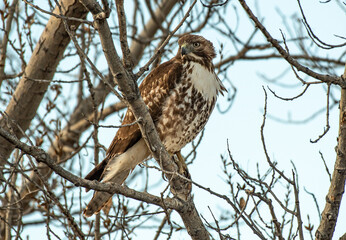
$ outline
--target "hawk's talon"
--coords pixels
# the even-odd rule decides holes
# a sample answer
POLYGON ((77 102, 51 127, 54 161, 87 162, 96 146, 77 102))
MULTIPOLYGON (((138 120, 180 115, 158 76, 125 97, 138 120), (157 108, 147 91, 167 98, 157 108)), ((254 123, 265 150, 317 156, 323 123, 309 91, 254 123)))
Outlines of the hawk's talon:
POLYGON ((173 158, 178 167, 178 173, 183 176, 189 179, 191 179, 191 177, 186 164, 185 161, 184 157, 181 155, 180 151, 176 152, 175 154, 177 158, 173 158))

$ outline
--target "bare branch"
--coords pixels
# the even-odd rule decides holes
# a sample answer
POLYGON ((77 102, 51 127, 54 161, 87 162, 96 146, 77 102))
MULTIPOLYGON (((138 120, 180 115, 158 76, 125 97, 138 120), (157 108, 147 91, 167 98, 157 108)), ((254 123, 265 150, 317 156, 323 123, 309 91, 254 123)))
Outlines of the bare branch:
POLYGON ((107 183, 102 183, 95 181, 91 181, 78 177, 70 172, 66 170, 56 163, 46 152, 41 149, 34 146, 30 146, 26 144, 21 142, 13 135, 12 135, 2 128, 0 128, 0 135, 16 147, 20 149, 27 154, 34 157, 38 162, 42 162, 48 166, 56 173, 65 179, 69 181, 78 187, 83 187, 89 189, 95 189, 93 190, 108 192, 113 194, 116 193, 139 200, 154 204, 163 207, 164 205, 170 208, 174 209, 185 208, 178 200, 166 198, 164 203, 162 202, 162 198, 146 193, 138 192, 127 187, 119 185, 107 183))
POLYGON ((0 90, 3 80, 6 78, 5 73, 5 65, 7 54, 7 47, 9 39, 9 35, 10 33, 13 20, 14 13, 18 3, 18 0, 14 0, 12 3, 12 5, 10 6, 7 18, 6 25, 4 32, 5 33, 3 37, 1 46, 0 63, 0 90))
POLYGON ((323 133, 315 140, 310 140, 311 143, 315 143, 319 141, 322 137, 326 135, 330 128, 329 121, 329 111, 330 107, 329 103, 330 93, 330 84, 328 84, 327 89, 327 96, 326 113, 326 127, 324 129, 323 133))
POLYGON ((302 21, 306 29, 308 34, 315 44, 322 48, 327 49, 331 49, 333 48, 346 46, 346 42, 342 44, 336 45, 332 45, 324 42, 317 37, 312 30, 306 18, 300 2, 300 0, 297 0, 299 8, 303 18, 302 21))

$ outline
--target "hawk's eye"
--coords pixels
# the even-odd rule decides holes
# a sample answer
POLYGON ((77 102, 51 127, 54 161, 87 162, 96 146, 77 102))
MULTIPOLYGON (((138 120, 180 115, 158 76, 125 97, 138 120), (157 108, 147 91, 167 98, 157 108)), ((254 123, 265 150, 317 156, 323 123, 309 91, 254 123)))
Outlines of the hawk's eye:
POLYGON ((194 42, 193 45, 195 47, 199 47, 200 45, 200 43, 198 42, 194 42))

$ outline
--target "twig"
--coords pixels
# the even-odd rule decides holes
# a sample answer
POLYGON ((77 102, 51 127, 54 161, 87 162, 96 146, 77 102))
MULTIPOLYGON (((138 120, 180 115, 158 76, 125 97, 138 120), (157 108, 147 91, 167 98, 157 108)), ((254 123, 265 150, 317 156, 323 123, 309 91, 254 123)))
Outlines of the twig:
POLYGON ((265 89, 263 86, 263 88, 265 95, 265 102, 263 116, 263 121, 261 127, 261 139, 264 152, 268 163, 273 170, 274 170, 289 183, 293 185, 293 181, 284 175, 284 173, 277 168, 273 163, 271 160, 267 151, 264 134, 264 129, 266 120, 267 110, 267 94, 265 89))
POLYGON ((310 85, 311 84, 307 84, 303 91, 297 95, 293 97, 289 98, 286 98, 278 96, 272 89, 271 90, 269 86, 267 86, 267 87, 272 94, 279 99, 286 101, 291 101, 296 99, 302 96, 307 90, 310 85))
MULTIPOLYGON (((77 50, 77 52, 82 61, 85 59, 88 63, 92 69, 100 78, 103 82, 103 83, 107 85, 114 94, 121 100, 122 100, 122 97, 113 87, 107 80, 103 74, 99 71, 92 61, 86 54, 82 49, 78 43, 78 42, 75 36, 75 30, 73 27, 71 31, 66 19, 62 19, 65 29, 75 46, 77 50)), ((61 13, 62 11, 61 6, 59 2, 56 0, 55 1, 60 11, 61 13)))
POLYGON ((331 175, 328 167, 321 151, 319 151, 321 158, 325 167, 327 173, 329 177, 330 183, 332 180, 332 176, 331 175))
POLYGON ((123 64, 127 71, 131 72, 134 64, 132 59, 130 50, 128 45, 127 36, 127 29, 126 18, 124 8, 124 0, 116 0, 116 5, 118 20, 119 24, 120 42, 121 47, 123 55, 123 64))
POLYGON ((7 56, 7 46, 11 29, 13 17, 14 17, 14 13, 18 3, 18 0, 14 0, 8 10, 8 14, 7 17, 5 30, 2 39, 1 47, 0 60, 0 88, 4 79, 8 78, 7 77, 5 74, 5 64, 7 56))
MULTIPOLYGON (((80 239, 83 240, 86 238, 76 222, 75 221, 70 212, 67 208, 62 205, 56 196, 50 189, 48 184, 42 175, 35 169, 34 171, 38 176, 42 182, 43 186, 47 189, 44 191, 50 199, 54 200, 53 201, 58 207, 62 213, 67 219, 73 230, 80 239)), ((32 163, 30 157, 29 160, 32 166, 34 167, 34 164, 32 163)), ((28 179, 30 178, 28 176, 24 176, 28 179)))
POLYGON ((295 215, 297 219, 298 224, 298 228, 299 238, 300 240, 304 240, 303 229, 303 224, 301 216, 300 206, 299 199, 299 190, 296 179, 296 175, 294 171, 292 170, 293 187, 294 189, 295 203, 296 213, 295 215))
POLYGON ((61 14, 60 15, 53 13, 55 12, 47 11, 32 3, 27 1, 28 0, 23 0, 25 3, 38 10, 44 13, 55 17, 64 20, 76 21, 87 24, 91 26, 92 26, 92 22, 89 21, 84 19, 72 17, 67 17, 61 14))
POLYGON ((171 215, 171 210, 168 210, 168 215, 165 210, 165 216, 162 221, 158 228, 154 237, 153 240, 157 240, 162 232, 163 229, 165 224, 166 224, 167 221, 169 221, 170 213, 171 215))
POLYGON ((329 49, 346 46, 346 42, 342 44, 336 45, 332 45, 324 42, 317 37, 312 30, 309 24, 308 23, 301 5, 300 0, 297 0, 299 8, 301 12, 303 18, 302 21, 306 29, 309 36, 316 45, 321 48, 325 49, 329 49))
POLYGON ((326 128, 325 126, 323 133, 315 140, 311 140, 310 138, 310 142, 312 143, 316 143, 323 137, 324 137, 329 130, 330 129, 329 120, 329 112, 330 106, 329 106, 330 90, 330 84, 328 84, 327 89, 327 97, 326 114, 326 128))
POLYGON ((213 218, 216 225, 216 228, 213 228, 218 232, 220 239, 220 240, 224 240, 225 239, 222 234, 220 228, 218 221, 215 217, 210 207, 208 205, 208 208, 213 218))
POLYGON ((311 195, 312 199, 313 198, 317 211, 319 218, 320 222, 321 220, 321 214, 318 202, 316 197, 314 193, 310 192, 304 187, 304 191, 310 195, 311 195))

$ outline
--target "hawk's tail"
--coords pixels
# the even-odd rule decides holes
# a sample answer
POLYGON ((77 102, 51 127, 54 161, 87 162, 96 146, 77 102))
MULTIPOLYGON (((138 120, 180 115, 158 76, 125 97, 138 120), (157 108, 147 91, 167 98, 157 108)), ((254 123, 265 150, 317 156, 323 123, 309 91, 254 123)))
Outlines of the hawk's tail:
MULTIPOLYGON (((143 138, 125 152, 120 155, 115 157, 109 161, 104 171, 103 176, 103 182, 107 182, 119 184, 123 183, 129 174, 135 167, 137 165, 147 158, 150 154, 150 152, 146 145, 146 144, 143 138)), ((100 212, 101 209, 106 206, 106 205, 113 195, 111 193, 95 191, 93 197, 87 206, 84 211, 84 216, 89 217, 96 213, 100 212)))
POLYGON ((92 199, 91 200, 83 212, 84 216, 89 217, 100 212, 100 211, 108 202, 111 198, 112 196, 113 195, 106 192, 95 192, 92 199))

